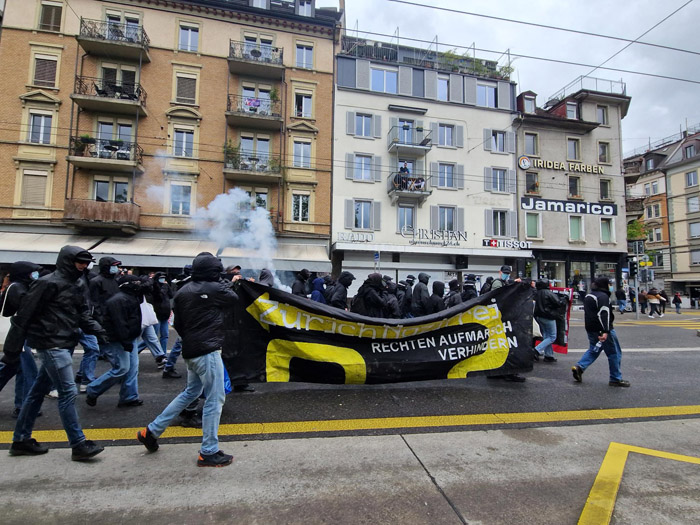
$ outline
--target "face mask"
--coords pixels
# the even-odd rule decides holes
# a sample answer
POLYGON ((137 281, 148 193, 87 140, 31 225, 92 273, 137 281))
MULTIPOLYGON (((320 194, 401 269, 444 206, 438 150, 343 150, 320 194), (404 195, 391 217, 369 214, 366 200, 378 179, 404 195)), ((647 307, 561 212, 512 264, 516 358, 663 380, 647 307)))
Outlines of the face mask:
POLYGON ((33 280, 37 280, 39 277, 39 272, 37 271, 33 271, 35 272, 31 272, 30 277, 33 280))
POLYGON ((110 266, 110 268, 109 273, 113 275, 119 273, 119 268, 116 266, 110 266))
POLYGON ((164 278, 159 278, 159 283, 166 283, 166 279, 164 278))
POLYGON ((510 273, 504 273, 506 272, 502 273, 504 279, 508 279, 510 277, 510 273))

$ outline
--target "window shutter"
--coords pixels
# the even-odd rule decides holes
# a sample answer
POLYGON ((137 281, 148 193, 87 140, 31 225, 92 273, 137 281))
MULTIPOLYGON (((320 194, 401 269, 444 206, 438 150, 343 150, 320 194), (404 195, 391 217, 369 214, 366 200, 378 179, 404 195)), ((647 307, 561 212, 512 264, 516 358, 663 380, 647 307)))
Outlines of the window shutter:
POLYGON ((511 83, 503 81, 498 82, 497 94, 498 100, 497 99, 499 109, 511 109, 511 83))
POLYGON ((509 153, 515 153, 516 151, 516 140, 515 133, 513 132, 506 132, 506 151, 509 153))
POLYGON ((431 139, 433 144, 438 145, 439 143, 438 127, 438 123, 432 123, 430 124, 431 134, 431 139))
POLYGON ((346 153, 345 160, 346 165, 345 166, 345 178, 350 180, 354 180, 354 172, 355 164, 354 166, 355 161, 353 153, 346 153))
MULTIPOLYGON (((424 161, 421 159, 417 159, 415 162, 414 167, 414 171, 415 172, 410 175, 417 176, 424 176, 425 174, 424 161)), ((428 184, 428 180, 426 180, 426 185, 428 184)), ((429 177, 425 177, 423 178, 429 179, 429 177)))
POLYGON ((109 68, 103 67, 102 70, 103 85, 103 89, 105 89, 105 84, 116 84, 117 78, 117 70, 113 68, 109 68))
POLYGON ((430 209, 430 228, 431 230, 435 230, 439 229, 439 206, 431 206, 430 209))
POLYGON ((464 100, 466 104, 472 105, 476 105, 477 95, 477 81, 475 77, 470 77, 466 76, 464 79, 464 100))
POLYGON ((193 104, 196 102, 196 78, 182 77, 178 76, 177 79, 177 91, 176 98, 177 102, 193 104))
POLYGON ((399 77, 398 94, 403 95, 412 96, 412 90, 413 70, 411 67, 403 66, 399 66, 399 70, 398 75, 399 77))
POLYGON ((489 192, 493 191, 493 183, 492 168, 490 167, 484 167, 484 190, 489 192))
POLYGON ((378 232, 381 228, 381 202, 377 201, 372 201, 372 229, 378 232))
POLYGON ((465 231, 464 220, 465 222, 465 212, 464 208, 460 207, 459 206, 456 210, 457 217, 456 222, 456 226, 455 230, 458 231, 465 231))
POLYGON ((464 189, 465 185, 464 165, 462 164, 457 164, 456 167, 456 176, 457 188, 460 189, 464 189))
POLYGON ((507 236, 512 237, 517 237, 517 214, 512 211, 507 211, 507 226, 508 230, 507 232, 507 236))
POLYGON ((483 132, 483 147, 485 151, 492 151, 492 130, 484 127, 483 132))
POLYGON ((451 74, 450 77, 450 89, 449 98, 450 102, 463 103, 463 90, 464 84, 461 75, 451 74))
POLYGON ((40 25, 40 30, 53 31, 60 31, 60 25, 62 10, 62 6, 43 4, 42 9, 40 25))
POLYGON ((439 164, 436 162, 431 162, 430 164, 430 168, 429 179, 431 180, 433 188, 434 187, 438 187, 439 185, 439 164))
POLYGON ((356 114, 352 111, 346 111, 346 134, 351 135, 355 135, 355 127, 356 125, 355 120, 356 114))
POLYGON ((390 117, 390 129, 388 135, 387 133, 388 146, 392 145, 392 141, 398 141, 399 136, 398 123, 398 117, 390 117))
POLYGON ((50 87, 54 87, 55 85, 57 62, 56 60, 46 59, 37 57, 35 60, 35 65, 34 84, 38 86, 50 87))
POLYGON ((345 229, 353 229, 354 225, 354 203, 353 199, 345 199, 345 223, 344 225, 345 229))
POLYGON ((489 209, 485 209, 485 235, 491 237, 489 236, 493 236, 493 210, 489 209))
POLYGON ((372 119, 373 129, 373 136, 376 138, 381 138, 381 132, 382 122, 381 124, 382 119, 381 115, 373 115, 372 119))
POLYGON ((515 194, 516 192, 516 182, 517 184, 516 178, 516 174, 515 170, 507 170, 507 191, 510 193, 515 194))
POLYGON ((356 60, 356 74, 357 88, 369 90, 370 88, 370 62, 367 60, 356 60))
POLYGON ((22 195, 21 204, 29 206, 45 206, 47 176, 23 173, 22 182, 22 195))
POLYGON ((372 161, 372 167, 373 177, 376 182, 380 182, 382 179, 382 158, 378 156, 373 156, 372 161))
POLYGON ((437 99, 437 78, 438 76, 437 71, 425 70, 425 98, 433 99, 437 99))
POLYGON ((463 148, 464 146, 464 127, 460 125, 456 126, 455 127, 455 146, 459 148, 463 148))

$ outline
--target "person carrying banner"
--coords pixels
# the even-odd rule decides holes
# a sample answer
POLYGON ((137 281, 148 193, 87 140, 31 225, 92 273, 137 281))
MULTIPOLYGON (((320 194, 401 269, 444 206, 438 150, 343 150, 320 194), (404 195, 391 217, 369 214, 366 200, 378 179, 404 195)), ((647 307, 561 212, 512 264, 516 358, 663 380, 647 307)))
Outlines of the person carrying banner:
POLYGON ((380 318, 384 318, 386 306, 385 291, 385 283, 380 273, 371 273, 361 286, 352 301, 351 308, 351 312, 371 317, 380 318))
POLYGON ((306 283, 310 276, 310 271, 307 269, 303 269, 297 273, 296 278, 292 286, 292 294, 301 297, 307 298, 306 287, 306 283))
POLYGON ((534 313, 535 319, 539 325, 543 336, 542 341, 534 348, 539 356, 544 356, 543 362, 555 362, 558 360, 554 356, 552 344, 557 340, 557 320, 561 315, 561 310, 563 305, 558 296, 550 290, 550 284, 548 279, 540 279, 535 284, 536 291, 534 313))
POLYGON ((466 302, 479 296, 476 287, 476 275, 472 274, 468 274, 465 279, 461 296, 462 302, 466 302))
POLYGON ((572 366, 572 373, 576 382, 582 382, 582 376, 584 372, 599 356, 602 350, 607 355, 610 374, 609 385, 619 387, 630 387, 630 382, 622 379, 621 368, 621 348, 613 326, 614 316, 610 303, 609 279, 605 277, 598 277, 591 282, 591 291, 584 297, 584 312, 585 328, 589 342, 589 348, 576 365, 572 366))
POLYGON ((398 289, 397 284, 390 280, 384 280, 386 284, 386 291, 384 295, 386 303, 385 316, 386 318, 399 319, 401 316, 397 293, 398 289))
POLYGON ((347 291, 353 280, 356 279, 352 273, 347 271, 340 272, 341 273, 332 289, 329 302, 330 306, 341 309, 347 310, 347 291))
POLYGON ((434 281, 432 286, 433 292, 429 300, 429 305, 426 313, 430 314, 439 312, 445 309, 445 304, 443 299, 445 286, 443 281, 434 281))
POLYGON ((450 308, 457 305, 462 303, 462 297, 459 290, 459 280, 454 279, 449 282, 449 291, 447 295, 444 300, 445 308, 450 308))
POLYGON ((427 286, 431 276, 426 273, 421 272, 418 276, 418 282, 413 289, 412 298, 412 313, 414 317, 420 317, 426 315, 430 312, 430 293, 427 286))
POLYGON ((413 318, 412 309, 413 286, 415 282, 415 276, 409 274, 405 280, 406 286, 405 293, 403 299, 400 304, 402 318, 413 318))

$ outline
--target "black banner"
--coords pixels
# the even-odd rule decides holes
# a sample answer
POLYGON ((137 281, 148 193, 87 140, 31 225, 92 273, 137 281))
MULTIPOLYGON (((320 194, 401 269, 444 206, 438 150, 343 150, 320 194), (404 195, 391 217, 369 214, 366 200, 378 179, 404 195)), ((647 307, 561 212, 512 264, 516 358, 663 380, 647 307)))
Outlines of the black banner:
POLYGON ((228 326, 223 352, 224 361, 234 384, 250 382, 288 382, 292 381, 337 384, 371 384, 456 378, 479 374, 498 375, 532 370, 532 287, 518 283, 497 289, 473 300, 435 314, 413 319, 383 319, 367 317, 338 309, 259 284, 241 280, 234 286, 241 300, 228 326))

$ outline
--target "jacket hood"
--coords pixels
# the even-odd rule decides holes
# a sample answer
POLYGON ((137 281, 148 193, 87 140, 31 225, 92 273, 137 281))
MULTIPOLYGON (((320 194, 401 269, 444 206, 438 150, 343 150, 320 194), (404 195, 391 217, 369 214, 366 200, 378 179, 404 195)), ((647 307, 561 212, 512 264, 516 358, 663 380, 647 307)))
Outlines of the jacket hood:
POLYGON ((387 289, 390 294, 396 295, 396 294, 398 287, 396 283, 392 282, 388 282, 387 285, 387 289))
POLYGON ((455 279, 454 279, 449 282, 449 289, 452 291, 457 291, 459 288, 459 280, 455 279))
POLYGON ((312 283, 313 290, 316 291, 323 292, 324 290, 324 279, 321 277, 317 277, 319 278, 314 279, 312 283))
POLYGON ((430 275, 426 273, 421 272, 420 274, 419 272, 418 278, 419 282, 421 282, 427 285, 430 279, 430 275))
POLYGON ((109 273, 109 268, 115 264, 121 265, 121 261, 109 256, 99 258, 98 266, 99 264, 99 273, 106 277, 113 278, 115 276, 109 273))
MULTIPOLYGON (((433 294, 435 294, 441 297, 444 295, 445 287, 444 283, 440 281, 434 281, 432 286, 433 294)), ((419 278, 420 280, 420 275, 419 278)))
POLYGON ((27 283, 31 281, 30 274, 35 271, 40 271, 43 267, 34 263, 27 261, 18 261, 11 264, 10 268, 9 277, 11 282, 20 282, 27 283))
POLYGON ((545 289, 549 289, 550 288, 550 284, 548 280, 546 279, 539 279, 538 281, 537 279, 535 286, 537 290, 545 289))
POLYGON ((59 252, 56 263, 56 272, 70 279, 76 280, 83 275, 83 272, 78 270, 75 266, 75 262, 78 257, 82 259, 90 256, 89 252, 78 246, 66 245, 59 252))
POLYGON ((377 273, 371 273, 368 277, 365 283, 374 288, 378 290, 384 290, 384 282, 381 274, 377 273))
POLYGON ((124 292, 138 297, 142 294, 143 290, 143 281, 139 277, 132 275, 123 275, 119 280, 119 289, 124 292))
POLYGON ((223 270, 223 266, 220 260, 211 254, 200 254, 194 259, 192 267, 192 277, 194 281, 208 281, 213 282, 218 281, 223 270))
POLYGON ((407 285, 406 281, 402 280, 400 281, 399 281, 397 286, 398 290, 406 291, 407 285))
POLYGON ((268 286, 273 286, 274 284, 274 277, 271 271, 267 269, 262 269, 259 276, 258 281, 262 284, 268 286))
POLYGON ((348 287, 352 284, 352 281, 356 279, 354 275, 350 272, 346 271, 342 271, 338 279, 338 282, 347 288, 348 287))
POLYGON ((164 272, 156 272, 153 277, 154 282, 158 282, 158 281, 161 277, 165 277, 167 281, 167 274, 164 272))
POLYGON ((303 269, 297 273, 297 278, 298 278, 303 281, 305 281, 310 277, 310 273, 308 269, 303 269))

